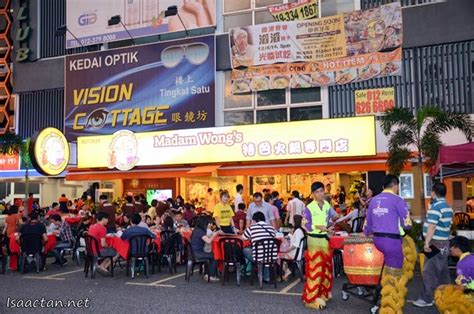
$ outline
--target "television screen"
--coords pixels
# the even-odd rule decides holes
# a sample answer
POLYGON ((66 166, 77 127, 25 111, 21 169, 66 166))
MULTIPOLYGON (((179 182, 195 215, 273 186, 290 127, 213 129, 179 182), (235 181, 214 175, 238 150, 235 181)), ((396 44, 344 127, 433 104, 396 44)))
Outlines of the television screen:
POLYGON ((161 190, 147 190, 146 193, 146 197, 148 204, 151 204, 151 201, 155 199, 159 201, 165 201, 169 198, 172 198, 172 190, 170 189, 165 189, 161 190))

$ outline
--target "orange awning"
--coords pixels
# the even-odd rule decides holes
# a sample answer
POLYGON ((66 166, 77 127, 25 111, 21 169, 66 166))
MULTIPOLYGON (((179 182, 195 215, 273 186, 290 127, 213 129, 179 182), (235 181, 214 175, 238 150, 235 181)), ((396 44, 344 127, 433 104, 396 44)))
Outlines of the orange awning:
POLYGON ((207 165, 203 166, 197 166, 193 168, 186 173, 190 174, 210 174, 218 169, 221 165, 207 165))

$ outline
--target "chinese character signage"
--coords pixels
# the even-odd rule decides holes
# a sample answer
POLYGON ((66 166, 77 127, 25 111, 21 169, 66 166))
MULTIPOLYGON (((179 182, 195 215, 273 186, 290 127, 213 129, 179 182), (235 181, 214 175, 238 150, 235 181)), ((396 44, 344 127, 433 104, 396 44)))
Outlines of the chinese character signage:
POLYGON ((214 36, 201 37, 105 51, 71 56, 67 56, 65 62, 65 133, 69 141, 75 141, 78 136, 113 134, 120 129, 127 129, 136 132, 145 132, 161 130, 210 127, 215 125, 215 73, 214 36))
POLYGON ((395 101, 395 90, 392 86, 391 88, 386 88, 363 90, 355 90, 355 112, 357 116, 370 115, 374 115, 378 116, 382 115, 385 111, 394 107, 395 101))
POLYGON ((371 10, 361 11, 315 19, 302 21, 279 22, 231 29, 230 34, 231 59, 232 67, 266 65, 281 62, 314 62, 324 60, 330 60, 392 49, 402 46, 402 19, 400 3, 394 2, 371 10))
POLYGON ((8 171, 19 170, 20 167, 19 158, 18 154, 0 154, 0 171, 8 171))
POLYGON ((271 6, 268 7, 269 12, 271 13, 275 20, 280 21, 285 21, 302 20, 315 18, 319 17, 319 0, 297 0, 299 1, 289 3, 271 6))
POLYGON ((232 94, 247 93, 253 91, 261 91, 273 89, 300 88, 305 88, 345 84, 367 80, 375 77, 379 77, 397 75, 401 75, 401 64, 402 48, 397 49, 389 52, 379 52, 355 56, 333 60, 314 62, 277 64, 269 66, 258 66, 232 70, 232 94))
POLYGON ((127 39, 131 36, 134 38, 184 30, 183 23, 187 30, 208 27, 216 25, 215 17, 216 13, 216 0, 193 1, 179 0, 67 0, 67 26, 70 31, 66 35, 66 48, 71 48, 127 39), (168 7, 177 5, 179 15, 164 17, 164 12, 168 7), (121 16, 121 23, 109 26, 108 22, 111 16, 121 16), (72 34, 76 35, 77 41, 72 34), (178 18, 181 17, 182 23, 178 18), (126 29, 130 32, 129 36, 126 29))
POLYGON ((111 136, 78 137, 78 168, 85 168, 106 167, 127 170, 137 166, 146 166, 247 161, 262 161, 315 158, 360 156, 371 156, 376 154, 375 127, 375 118, 371 116, 359 117, 251 125, 211 128, 141 133, 134 133, 127 130, 121 130, 111 136))

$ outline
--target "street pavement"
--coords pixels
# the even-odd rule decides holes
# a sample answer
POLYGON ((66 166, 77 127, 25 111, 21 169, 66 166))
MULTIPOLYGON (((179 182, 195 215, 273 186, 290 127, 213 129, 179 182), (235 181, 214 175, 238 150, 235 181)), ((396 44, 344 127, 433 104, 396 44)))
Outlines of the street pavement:
MULTIPOLYGON (((231 274, 230 281, 223 286, 220 282, 207 284, 196 270, 189 284, 184 281, 184 266, 178 267, 178 274, 169 274, 166 266, 162 271, 147 278, 141 275, 133 280, 127 277, 124 270, 116 269, 114 277, 103 277, 97 273, 95 279, 84 278, 82 266, 77 266, 69 261, 68 265, 61 267, 49 264, 47 270, 38 274, 34 273, 22 274, 11 272, 0 276, 0 313, 123 313, 129 312, 142 313, 287 313, 307 313, 314 312, 303 307, 301 300, 302 284, 295 278, 285 283, 278 282, 278 286, 275 290, 272 285, 265 285, 263 290, 258 289, 256 279, 252 287, 248 278, 243 278, 240 288, 236 285, 235 274, 231 274), (38 299, 39 306, 42 298, 45 305, 52 300, 87 300, 88 308, 48 308, 24 309, 7 307, 7 302, 18 304, 18 299, 38 299)), ((333 290, 334 298, 323 313, 370 313, 371 304, 351 296, 349 300, 343 301, 341 297, 341 288, 346 279, 340 277, 335 279, 333 290)), ((409 285, 408 299, 416 299, 422 287, 421 275, 418 271, 409 285)), ((417 308, 407 303, 403 313, 438 313, 434 308, 417 308)))

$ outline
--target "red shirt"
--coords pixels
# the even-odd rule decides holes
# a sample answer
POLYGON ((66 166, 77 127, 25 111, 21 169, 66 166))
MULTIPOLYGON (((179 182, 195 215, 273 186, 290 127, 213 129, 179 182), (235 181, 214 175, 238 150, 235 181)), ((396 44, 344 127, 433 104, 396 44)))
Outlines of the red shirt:
POLYGON ((238 211, 237 211, 233 217, 234 225, 237 229, 240 229, 240 226, 239 221, 242 220, 244 221, 244 229, 245 227, 246 217, 246 213, 244 211, 240 210, 238 211))
POLYGON ((19 214, 11 214, 13 215, 8 215, 5 219, 5 224, 6 222, 7 226, 6 232, 8 237, 12 234, 16 232, 17 232, 18 223, 20 219, 21 219, 19 214))
POLYGON ((27 200, 27 204, 28 214, 32 214, 31 213, 33 209, 33 206, 34 198, 28 198, 27 200))
POLYGON ((101 239, 106 238, 107 231, 106 227, 99 223, 97 223, 89 227, 88 235, 89 235, 97 239, 98 241, 99 246, 99 250, 103 250, 102 249, 101 239))

